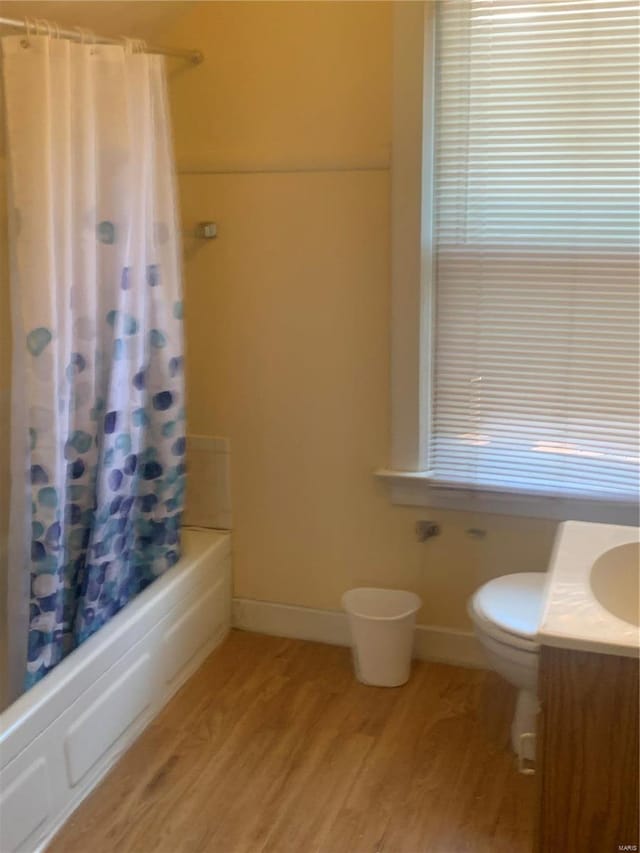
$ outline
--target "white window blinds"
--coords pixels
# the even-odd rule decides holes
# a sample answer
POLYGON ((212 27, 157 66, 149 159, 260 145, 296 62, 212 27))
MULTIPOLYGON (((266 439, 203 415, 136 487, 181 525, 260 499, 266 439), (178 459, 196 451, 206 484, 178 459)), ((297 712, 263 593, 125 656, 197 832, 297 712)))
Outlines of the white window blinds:
POLYGON ((638 3, 630 2, 539 0, 449 0, 437 3, 435 148, 434 161, 436 324, 433 419, 430 455, 433 476, 438 481, 473 484, 488 489, 624 500, 638 498, 638 152, 638 3))

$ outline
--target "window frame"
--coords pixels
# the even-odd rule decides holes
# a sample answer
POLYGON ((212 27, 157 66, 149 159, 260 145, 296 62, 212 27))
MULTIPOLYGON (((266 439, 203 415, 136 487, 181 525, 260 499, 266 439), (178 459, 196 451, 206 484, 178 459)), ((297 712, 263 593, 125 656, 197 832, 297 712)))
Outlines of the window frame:
POLYGON ((508 490, 488 490, 473 484, 448 483, 433 477, 429 458, 432 423, 432 398, 434 355, 435 279, 433 265, 433 151, 435 84, 435 0, 396 3, 393 10, 393 48, 391 186, 391 434, 390 466, 375 471, 376 476, 389 483, 392 503, 396 504, 564 520, 570 519, 632 525, 638 525, 638 503, 627 500, 615 501, 508 490))

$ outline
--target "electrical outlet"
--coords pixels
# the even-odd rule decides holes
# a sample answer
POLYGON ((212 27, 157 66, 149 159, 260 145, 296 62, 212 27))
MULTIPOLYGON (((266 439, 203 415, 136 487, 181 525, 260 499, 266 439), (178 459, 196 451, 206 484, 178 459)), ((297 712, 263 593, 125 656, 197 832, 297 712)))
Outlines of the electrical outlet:
POLYGON ((415 529, 417 540, 423 542, 430 538, 440 535, 440 529, 439 525, 432 521, 426 520, 420 520, 416 522, 415 529))

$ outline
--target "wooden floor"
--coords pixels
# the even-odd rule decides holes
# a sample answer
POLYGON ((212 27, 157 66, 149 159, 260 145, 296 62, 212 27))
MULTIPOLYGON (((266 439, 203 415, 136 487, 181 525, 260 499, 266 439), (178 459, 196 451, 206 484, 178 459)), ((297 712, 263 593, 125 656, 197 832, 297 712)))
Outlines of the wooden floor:
POLYGON ((48 848, 51 853, 189 853, 208 850, 217 853, 361 853, 418 853, 529 853, 532 841, 534 781, 517 773, 507 742, 513 703, 512 690, 490 673, 418 662, 408 685, 393 689, 365 687, 353 679, 348 649, 235 631, 189 681, 68 822, 48 848))

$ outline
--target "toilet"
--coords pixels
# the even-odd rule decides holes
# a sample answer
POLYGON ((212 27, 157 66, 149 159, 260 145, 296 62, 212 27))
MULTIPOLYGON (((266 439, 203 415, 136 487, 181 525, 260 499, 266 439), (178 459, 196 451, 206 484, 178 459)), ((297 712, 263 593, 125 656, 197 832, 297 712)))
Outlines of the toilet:
POLYGON ((536 639, 542 614, 544 585, 546 577, 545 573, 518 573, 495 578, 478 589, 469 601, 468 612, 474 624, 476 634, 485 652, 489 666, 518 689, 516 709, 511 729, 511 745, 519 758, 521 770, 529 760, 535 760, 535 743, 536 719, 539 707, 537 695, 537 684, 539 649, 536 639))

